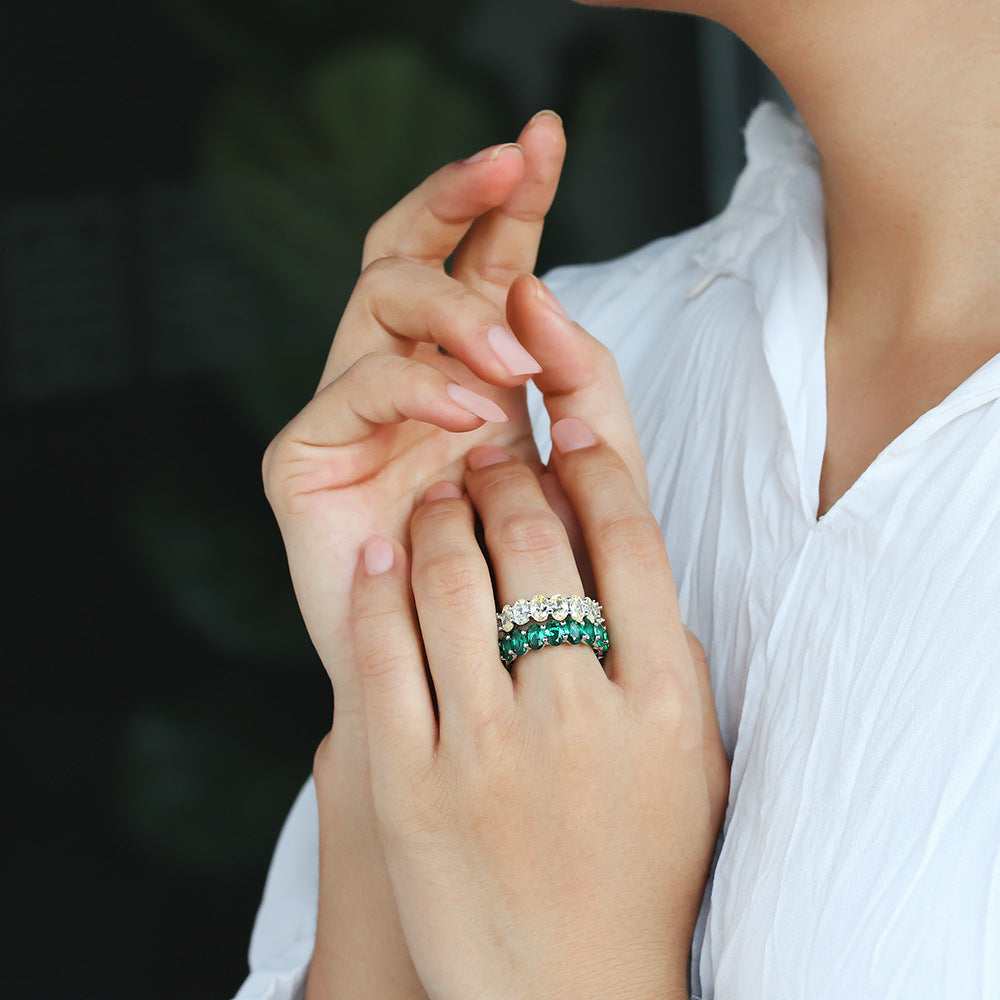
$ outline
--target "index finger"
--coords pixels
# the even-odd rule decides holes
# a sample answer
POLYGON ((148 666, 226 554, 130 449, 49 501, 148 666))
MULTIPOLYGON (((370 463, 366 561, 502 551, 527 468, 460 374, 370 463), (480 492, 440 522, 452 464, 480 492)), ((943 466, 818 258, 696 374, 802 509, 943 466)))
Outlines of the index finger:
POLYGON ((382 257, 405 257, 433 266, 442 266, 477 218, 505 201, 521 179, 525 165, 523 148, 515 142, 487 148, 466 160, 448 164, 434 173, 375 222, 369 231, 364 244, 362 269, 382 257))

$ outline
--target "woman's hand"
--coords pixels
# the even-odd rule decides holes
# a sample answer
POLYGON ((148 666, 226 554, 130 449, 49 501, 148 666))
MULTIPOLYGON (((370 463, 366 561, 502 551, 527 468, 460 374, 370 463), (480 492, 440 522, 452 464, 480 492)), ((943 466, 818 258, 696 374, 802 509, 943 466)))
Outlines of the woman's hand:
MULTIPOLYGON (((587 415, 630 461, 643 487, 641 459, 615 366, 607 350, 566 319, 552 295, 528 273, 533 267, 544 217, 555 191, 565 146, 559 118, 543 112, 525 127, 516 146, 493 147, 486 156, 444 167, 373 226, 364 249, 364 272, 340 324, 316 396, 270 445, 264 459, 265 488, 284 537, 292 578, 305 622, 335 689, 335 724, 316 754, 314 770, 320 817, 320 901, 316 943, 308 986, 308 997, 421 997, 423 993, 407 954, 375 830, 363 713, 348 612, 351 581, 361 544, 373 531, 405 541, 411 512, 429 483, 460 474, 471 443, 492 441, 525 458, 537 460, 524 403, 523 384, 539 363, 546 369, 535 378, 554 414, 569 406, 587 415), (536 363, 508 335, 514 329, 536 363), (450 277, 442 263, 454 251, 450 277), (449 382, 480 395, 472 399, 449 382)), ((561 499, 552 476, 543 476, 556 505, 561 499)))
POLYGON ((544 218, 554 196, 566 146, 560 122, 551 112, 532 119, 515 144, 494 147, 469 161, 453 163, 439 170, 373 225, 363 251, 363 271, 339 325, 314 399, 275 437, 263 458, 265 489, 281 528, 298 601, 309 633, 333 683, 337 715, 361 713, 347 609, 353 570, 361 544, 373 531, 404 541, 411 512, 428 485, 442 477, 458 474, 467 449, 477 441, 495 441, 528 459, 534 451, 522 387, 539 366, 514 336, 504 312, 513 279, 533 269, 544 218), (445 273, 444 261, 454 253, 451 275, 445 273))
POLYGON ((726 796, 728 774, 702 656, 693 656, 680 615, 662 536, 623 460, 572 417, 553 424, 554 465, 583 532, 612 643, 602 668, 591 648, 568 645, 527 652, 508 674, 499 661, 490 573, 474 534, 474 509, 481 518, 501 604, 538 593, 579 593, 581 582, 567 537, 530 468, 493 448, 476 449, 469 456, 468 501, 451 482, 433 486, 411 525, 412 566, 402 545, 379 536, 368 541, 353 584, 353 626, 364 688, 375 805, 404 934, 422 983, 432 1000, 495 1000, 685 997, 688 950, 726 796))
POLYGON ((403 940, 375 826, 368 768, 368 752, 348 612, 351 581, 360 545, 374 531, 405 540, 411 511, 431 481, 460 469, 471 440, 496 441, 528 458, 534 451, 522 386, 539 365, 518 343, 504 314, 510 285, 518 275, 533 268, 544 217, 555 192, 565 147, 561 123, 553 114, 540 114, 527 125, 516 145, 496 146, 471 162, 449 164, 430 178, 372 226, 363 252, 363 271, 337 331, 316 396, 270 445, 264 458, 265 488, 281 528, 301 613, 335 689, 335 724, 315 755, 314 772, 320 819, 320 901, 315 946, 308 984, 308 998, 418 998, 424 996, 403 940), (450 277, 443 262, 454 253, 450 277))

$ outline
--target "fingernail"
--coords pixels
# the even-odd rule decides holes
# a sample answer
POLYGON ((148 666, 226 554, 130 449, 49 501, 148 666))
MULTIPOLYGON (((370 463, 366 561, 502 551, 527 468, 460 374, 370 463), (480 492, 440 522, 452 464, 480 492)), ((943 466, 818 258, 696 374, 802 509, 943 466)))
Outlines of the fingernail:
POLYGON ((365 545, 364 552, 364 560, 366 572, 370 576, 380 575, 391 569, 394 561, 394 551, 392 543, 387 539, 381 536, 372 536, 365 545))
POLYGON ((542 367, 518 341, 512 332, 501 326, 494 326, 487 330, 486 337, 488 344, 510 375, 515 376, 534 374, 542 371, 542 367))
POLYGON ((505 150, 518 148, 523 154, 523 148, 517 143, 506 143, 486 148, 461 162, 465 165, 470 165, 483 162, 495 162, 505 150))
POLYGON ((563 120, 558 113, 551 109, 544 109, 539 111, 531 118, 527 124, 527 128, 543 117, 549 117, 555 120, 560 124, 563 124, 563 120))
POLYGON ((493 445, 484 445, 471 450, 467 457, 467 464, 471 470, 476 471, 497 464, 508 461, 510 457, 501 447, 493 445))
POLYGON ((597 443, 594 435, 586 424, 578 418, 568 417, 560 420, 552 424, 550 433, 553 443, 561 453, 566 453, 583 448, 590 447, 597 443))
POLYGON ((456 499, 460 499, 462 495, 461 489, 454 483, 447 481, 441 481, 432 485, 426 492, 424 498, 424 502, 428 503, 447 498, 456 499))
POLYGON ((508 421, 508 417, 501 407, 486 397, 474 392, 466 387, 453 382, 446 385, 446 392, 453 401, 469 412, 489 423, 500 423, 508 421))
POLYGON ((536 293, 537 297, 562 319, 569 321, 570 318, 556 297, 546 285, 535 277, 536 287, 536 293))

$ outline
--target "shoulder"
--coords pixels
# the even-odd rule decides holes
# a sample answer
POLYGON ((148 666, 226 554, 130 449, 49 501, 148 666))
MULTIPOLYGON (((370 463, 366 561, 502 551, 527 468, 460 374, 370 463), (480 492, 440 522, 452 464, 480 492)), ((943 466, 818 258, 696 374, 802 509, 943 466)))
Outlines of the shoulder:
POLYGON ((787 115, 778 105, 766 101, 753 112, 744 131, 747 163, 736 182, 729 202, 719 214, 695 228, 656 240, 621 257, 599 263, 559 267, 543 277, 570 315, 616 352, 637 338, 644 341, 651 335, 669 335, 672 321, 720 275, 731 275, 752 284, 761 260, 772 256, 773 236, 787 232, 788 223, 822 231, 822 205, 816 150, 801 120, 787 115))

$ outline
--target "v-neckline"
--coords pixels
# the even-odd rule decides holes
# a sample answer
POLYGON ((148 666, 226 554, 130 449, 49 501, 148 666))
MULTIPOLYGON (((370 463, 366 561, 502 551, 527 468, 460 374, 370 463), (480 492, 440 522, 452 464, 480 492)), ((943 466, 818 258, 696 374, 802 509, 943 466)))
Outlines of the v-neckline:
POLYGON ((815 483, 816 506, 810 511, 810 521, 816 526, 829 523, 831 517, 844 508, 850 507, 855 496, 863 491, 868 482, 877 475, 887 458, 913 443, 927 438, 936 430, 959 415, 1000 396, 1000 352, 993 354, 956 385, 936 404, 925 410, 888 441, 828 508, 819 514, 823 470, 825 466, 828 446, 827 436, 829 415, 826 345, 824 328, 822 376, 820 390, 815 401, 822 410, 822 423, 824 435, 824 446, 817 469, 800 469, 800 474, 815 477, 803 483, 811 489, 815 483))

